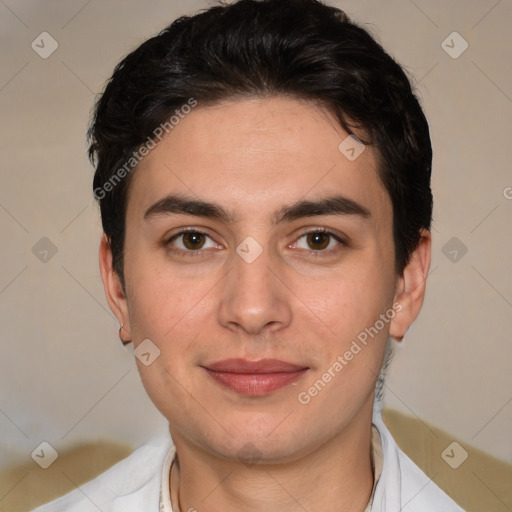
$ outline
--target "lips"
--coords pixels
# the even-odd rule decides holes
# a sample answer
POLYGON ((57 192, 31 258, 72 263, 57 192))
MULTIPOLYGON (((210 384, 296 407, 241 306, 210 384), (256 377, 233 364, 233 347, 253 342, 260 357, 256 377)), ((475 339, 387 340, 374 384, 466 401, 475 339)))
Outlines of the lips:
POLYGON ((269 394, 282 388, 298 380, 306 373, 310 368, 275 359, 265 359, 257 361, 252 361, 241 359, 227 359, 209 364, 203 367, 214 380, 223 386, 243 395, 256 396, 261 396, 269 394))
POLYGON ((206 368, 213 371, 234 373, 247 374, 275 373, 282 372, 293 372, 307 368, 308 367, 301 366, 275 359, 264 359, 257 361, 252 361, 241 359, 227 359, 206 365, 206 368))

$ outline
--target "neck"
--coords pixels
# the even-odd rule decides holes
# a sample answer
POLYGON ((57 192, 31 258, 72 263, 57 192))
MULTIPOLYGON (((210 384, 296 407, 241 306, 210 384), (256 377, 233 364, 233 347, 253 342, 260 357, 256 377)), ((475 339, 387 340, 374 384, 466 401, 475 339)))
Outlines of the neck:
POLYGON ((373 472, 371 454, 371 410, 363 412, 341 431, 310 453, 296 460, 280 464, 244 464, 236 460, 227 460, 199 447, 171 428, 171 433, 178 455, 171 472, 171 498, 175 512, 180 512, 197 511, 218 512, 228 510, 243 510, 249 512, 266 512, 276 510, 283 512, 302 510, 321 510, 325 512, 363 512, 370 498, 373 486, 373 472))

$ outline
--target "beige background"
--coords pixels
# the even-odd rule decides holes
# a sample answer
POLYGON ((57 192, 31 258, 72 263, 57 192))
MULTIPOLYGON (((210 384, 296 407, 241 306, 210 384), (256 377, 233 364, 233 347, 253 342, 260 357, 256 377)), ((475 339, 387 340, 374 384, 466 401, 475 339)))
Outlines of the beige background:
MULTIPOLYGON (((5 0, 0 1, 0 158, 1 164, 0 211, 1 248, 0 293, 1 350, 0 367, 0 464, 28 460, 33 449, 45 440, 61 451, 79 441, 103 438, 138 444, 167 426, 142 389, 133 359, 131 344, 124 349, 117 338, 118 326, 105 301, 97 265, 97 247, 101 231, 98 210, 92 198, 91 183, 93 171, 86 158, 85 132, 94 98, 122 56, 177 17, 214 3, 196 0, 165 1, 5 0), (45 60, 30 45, 45 30, 58 42, 58 49, 45 60), (51 240, 58 251, 42 262, 33 248, 43 236, 51 240)), ((435 205, 433 260, 424 310, 398 350, 386 386, 385 404, 441 427, 459 439, 511 463, 512 389, 511 383, 512 329, 512 179, 509 142, 512 113, 512 69, 510 62, 512 7, 511 0, 397 0, 379 1, 330 1, 364 24, 407 69, 414 78, 431 127, 435 155, 433 182, 435 205), (470 44, 467 50, 455 60, 440 45, 455 30, 470 44), (468 251, 454 263, 453 247, 446 242, 456 236, 468 251)), ((448 40, 453 52, 461 48, 460 42, 448 40)))

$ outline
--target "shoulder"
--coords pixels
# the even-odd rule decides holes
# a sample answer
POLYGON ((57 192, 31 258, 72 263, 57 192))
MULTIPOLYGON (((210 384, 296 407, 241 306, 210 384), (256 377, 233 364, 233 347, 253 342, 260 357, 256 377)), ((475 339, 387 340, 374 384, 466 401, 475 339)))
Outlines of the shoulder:
POLYGON ((400 510, 404 512, 422 512, 438 510, 445 512, 465 512, 462 508, 458 505, 441 489, 400 449, 381 418, 374 415, 373 422, 377 428, 381 437, 383 456, 383 468, 381 477, 377 485, 374 499, 375 509, 379 512, 386 512, 394 510, 400 510))
POLYGON ((154 501, 156 508, 148 506, 147 510, 158 509, 158 501, 162 466, 166 456, 174 448, 170 436, 166 434, 153 437, 139 447, 127 457, 119 462, 97 477, 65 495, 51 502, 36 508, 31 512, 83 512, 100 509, 104 512, 117 512, 117 510, 127 510, 126 506, 134 505, 139 501, 148 505, 154 501))

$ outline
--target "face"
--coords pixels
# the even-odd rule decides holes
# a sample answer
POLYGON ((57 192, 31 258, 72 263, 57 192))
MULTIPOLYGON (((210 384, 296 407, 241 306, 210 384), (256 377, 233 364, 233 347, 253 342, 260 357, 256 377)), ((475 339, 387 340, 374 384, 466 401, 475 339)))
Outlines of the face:
MULTIPOLYGON (((278 97, 230 102, 193 109, 141 162, 130 184, 126 215, 125 268, 126 296, 122 293, 118 278, 112 271, 108 246, 103 243, 101 265, 110 304, 136 347, 157 347, 161 354, 148 366, 136 360, 146 392, 170 424, 171 435, 217 455, 234 459, 249 445, 268 462, 303 456, 370 414, 375 384, 389 333, 400 338, 415 314, 407 304, 407 280, 395 274, 391 202, 378 176, 376 151, 368 145, 357 158, 338 147, 348 136, 328 112, 296 100, 278 97)), ((351 142, 357 153, 359 143, 351 142)))

